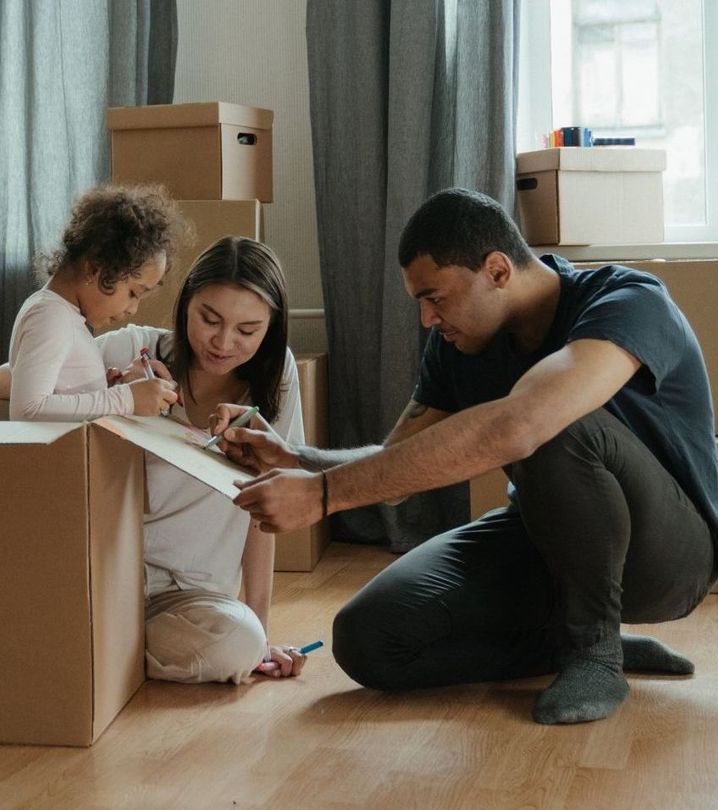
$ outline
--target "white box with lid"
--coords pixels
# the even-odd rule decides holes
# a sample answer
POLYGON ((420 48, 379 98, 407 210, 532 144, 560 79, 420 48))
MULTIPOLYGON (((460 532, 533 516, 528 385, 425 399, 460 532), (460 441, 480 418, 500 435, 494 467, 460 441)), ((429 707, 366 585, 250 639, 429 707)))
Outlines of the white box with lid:
POLYGON ((559 147, 518 154, 516 163, 518 204, 522 232, 530 245, 632 244, 662 242, 664 237, 662 173, 666 164, 665 150, 631 147, 559 147))

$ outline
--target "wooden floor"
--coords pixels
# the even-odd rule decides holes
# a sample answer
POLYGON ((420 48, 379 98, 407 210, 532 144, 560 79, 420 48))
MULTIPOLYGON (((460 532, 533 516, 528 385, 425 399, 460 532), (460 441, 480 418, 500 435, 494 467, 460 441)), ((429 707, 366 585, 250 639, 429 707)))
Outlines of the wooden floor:
POLYGON ((547 678, 386 696, 357 687, 332 662, 329 643, 332 616, 348 597, 394 558, 382 548, 334 544, 312 574, 278 574, 273 619, 275 639, 300 644, 322 637, 328 646, 312 654, 302 677, 280 682, 264 679, 247 686, 188 686, 148 681, 92 749, 0 746, 0 809, 33 810, 226 810, 257 808, 333 810, 360 808, 495 809, 605 810, 718 808, 718 596, 712 596, 689 618, 658 628, 656 634, 695 659, 698 674, 690 679, 630 677, 631 696, 618 712, 606 721, 571 727, 543 727, 530 721, 531 706, 547 678))

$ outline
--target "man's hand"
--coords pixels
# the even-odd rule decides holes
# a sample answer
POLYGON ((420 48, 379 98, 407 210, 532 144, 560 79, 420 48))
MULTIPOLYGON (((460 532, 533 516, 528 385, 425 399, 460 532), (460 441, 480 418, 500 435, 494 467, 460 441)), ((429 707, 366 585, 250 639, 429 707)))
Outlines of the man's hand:
POLYGON ((284 532, 308 526, 322 519, 322 473, 312 473, 302 470, 279 470, 275 469, 249 482, 235 482, 241 493, 234 499, 234 503, 249 512, 254 520, 259 522, 261 531, 269 533, 284 532))
POLYGON ((276 468, 294 468, 299 466, 297 455, 286 441, 274 431, 267 421, 259 414, 253 415, 249 427, 233 428, 226 429, 230 421, 243 413, 248 408, 231 404, 220 404, 209 419, 212 435, 223 434, 219 447, 233 462, 257 475, 267 472, 276 468))

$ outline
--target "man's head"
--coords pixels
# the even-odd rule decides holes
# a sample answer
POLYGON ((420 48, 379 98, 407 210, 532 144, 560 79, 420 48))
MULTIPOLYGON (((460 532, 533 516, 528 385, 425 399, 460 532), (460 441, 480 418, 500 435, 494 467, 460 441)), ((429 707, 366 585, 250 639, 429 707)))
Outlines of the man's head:
POLYGON ((481 193, 462 189, 448 189, 433 195, 411 217, 402 234, 399 247, 399 258, 407 291, 420 302, 423 326, 435 328, 461 351, 468 354, 480 352, 499 330, 510 325, 513 308, 508 286, 515 273, 531 265, 535 259, 514 222, 496 201, 481 193))
POLYGON ((416 258, 423 255, 429 255, 439 267, 457 265, 476 271, 490 252, 499 251, 505 254, 517 268, 532 262, 533 255, 514 222, 499 203, 483 193, 460 188, 453 188, 438 192, 425 201, 412 216, 403 230, 399 246, 399 264, 405 269, 416 258))

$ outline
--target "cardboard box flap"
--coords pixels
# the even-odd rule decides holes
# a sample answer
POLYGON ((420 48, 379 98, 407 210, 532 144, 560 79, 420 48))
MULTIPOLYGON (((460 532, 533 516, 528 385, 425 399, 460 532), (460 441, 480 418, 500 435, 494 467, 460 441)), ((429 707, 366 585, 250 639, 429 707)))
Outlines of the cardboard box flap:
POLYGON ((51 422, 1 421, 0 426, 0 445, 26 445, 37 444, 48 445, 70 432, 77 429, 82 423, 74 422, 51 422))
POLYGON ((234 484, 234 480, 249 480, 254 477, 242 471, 219 451, 205 451, 201 445, 209 438, 209 434, 189 424, 163 417, 141 417, 107 416, 95 420, 91 425, 107 430, 148 451, 228 497, 233 498, 239 493, 234 484))
POLYGON ((566 171, 615 172, 660 172, 666 168, 666 157, 665 150, 630 147, 556 147, 518 154, 516 160, 516 170, 518 174, 532 173, 555 170, 566 171))
POLYGON ((224 102, 204 102, 196 103, 139 106, 137 107, 112 107, 107 109, 107 129, 112 130, 203 127, 224 124, 263 130, 271 129, 273 121, 273 111, 265 109, 238 105, 224 102))

